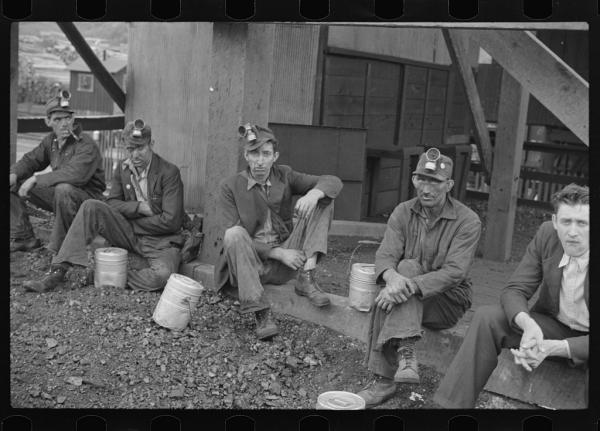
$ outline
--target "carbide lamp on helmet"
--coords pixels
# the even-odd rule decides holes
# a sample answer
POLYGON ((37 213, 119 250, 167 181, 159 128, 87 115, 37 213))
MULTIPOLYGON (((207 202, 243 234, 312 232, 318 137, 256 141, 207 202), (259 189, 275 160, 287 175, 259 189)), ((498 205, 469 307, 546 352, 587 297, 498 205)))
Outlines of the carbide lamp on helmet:
POLYGON ((436 162, 440 159, 441 155, 440 151, 436 148, 431 148, 426 151, 425 156, 426 160, 425 165, 425 169, 431 170, 435 170, 436 168, 436 162))
POLYGON ((142 135, 142 131, 145 126, 145 122, 141 119, 137 119, 134 121, 132 135, 134 137, 141 137, 142 135))
POLYGON ((240 136, 240 137, 244 138, 248 141, 252 141, 257 139, 256 135, 250 123, 246 123, 245 125, 242 125, 238 127, 238 132, 240 136))
POLYGON ((63 107, 68 107, 69 105, 69 101, 71 97, 71 95, 69 91, 67 90, 61 90, 59 93, 60 102, 60 106, 63 107))

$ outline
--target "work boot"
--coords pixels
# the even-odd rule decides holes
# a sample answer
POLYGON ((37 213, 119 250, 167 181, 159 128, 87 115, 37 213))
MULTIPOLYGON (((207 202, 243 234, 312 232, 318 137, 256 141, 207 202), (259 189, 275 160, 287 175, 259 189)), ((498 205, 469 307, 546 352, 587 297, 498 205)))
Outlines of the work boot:
POLYGON ((399 340, 397 349, 398 361, 399 365, 394 377, 394 381, 400 383, 405 383, 420 384, 420 378, 418 372, 418 364, 415 345, 416 341, 415 337, 399 340))
POLYGON ((59 265, 53 266, 50 271, 43 279, 39 280, 30 280, 23 283, 25 290, 34 292, 43 293, 52 290, 65 281, 65 275, 68 270, 68 266, 60 264, 59 265))
POLYGON ((278 334, 278 329, 272 318, 272 314, 270 308, 266 308, 255 312, 256 324, 256 334, 258 339, 263 340, 269 339, 278 334))
POLYGON ((23 251, 27 252, 38 248, 42 245, 39 239, 35 237, 31 237, 26 239, 13 239, 10 244, 10 252, 23 251))
POLYGON ((361 391, 356 394, 364 399, 366 408, 370 408, 383 403, 384 402, 393 397, 396 392, 397 386, 395 382, 391 379, 383 376, 375 375, 375 379, 361 391))
POLYGON ((298 275, 295 287, 295 293, 298 295, 307 297, 311 304, 318 307, 323 307, 330 304, 330 300, 326 294, 322 292, 318 284, 314 278, 314 270, 301 270, 298 275))

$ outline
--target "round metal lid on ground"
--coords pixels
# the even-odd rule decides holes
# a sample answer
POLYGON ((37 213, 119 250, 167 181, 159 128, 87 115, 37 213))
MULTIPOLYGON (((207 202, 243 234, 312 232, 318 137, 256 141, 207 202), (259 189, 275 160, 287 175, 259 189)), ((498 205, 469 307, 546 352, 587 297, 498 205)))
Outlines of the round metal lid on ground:
POLYGON ((316 409, 339 410, 358 410, 365 409, 365 403, 364 399, 354 393, 343 391, 328 391, 330 392, 325 392, 319 395, 317 401, 316 409))

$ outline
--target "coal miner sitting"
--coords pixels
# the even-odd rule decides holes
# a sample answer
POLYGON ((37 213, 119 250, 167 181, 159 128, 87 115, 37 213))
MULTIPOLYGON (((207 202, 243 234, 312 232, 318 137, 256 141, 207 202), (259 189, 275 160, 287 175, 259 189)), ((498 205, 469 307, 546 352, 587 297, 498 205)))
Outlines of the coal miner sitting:
POLYGON ((46 115, 45 122, 53 131, 46 135, 37 147, 23 155, 21 159, 10 168, 10 234, 11 238, 10 251, 27 251, 40 247, 40 240, 36 238, 27 212, 26 199, 35 206, 54 213, 54 223, 47 248, 54 252, 58 251, 69 228, 82 202, 89 199, 100 199, 105 188, 104 171, 100 150, 93 139, 87 134, 82 132, 80 125, 74 122, 74 110, 69 107, 70 93, 64 89, 45 104, 46 115), (35 175, 34 173, 43 171, 50 166, 52 171, 35 175))
POLYGON ((215 283, 219 290, 239 297, 241 313, 255 312, 256 334, 259 339, 268 339, 277 334, 278 329, 272 318, 270 306, 264 294, 263 284, 283 284, 296 276, 295 293, 304 296, 317 308, 329 305, 329 298, 323 293, 315 279, 314 273, 319 257, 327 253, 327 238, 333 214, 333 201, 342 189, 342 183, 337 177, 329 175, 314 176, 294 171, 290 166, 276 164, 279 155, 277 138, 269 128, 247 124, 239 129, 247 165, 246 169, 222 181, 220 186, 219 207, 223 236, 223 247, 215 268, 215 283), (293 207, 292 200, 294 195, 302 195, 293 207))
POLYGON ((424 327, 436 330, 453 327, 470 306, 472 293, 468 273, 473 261, 481 230, 481 222, 473 211, 449 195, 454 183, 451 178, 453 163, 450 158, 441 154, 438 149, 432 148, 421 155, 412 177, 417 197, 399 204, 389 218, 383 240, 376 253, 375 272, 378 282, 384 284, 376 298, 371 312, 367 351, 368 368, 375 376, 374 380, 357 395, 365 399, 366 407, 374 407, 395 395, 398 383, 412 383, 417 385, 420 381, 415 343, 422 335, 424 327))
POLYGON ((590 212, 588 187, 569 184, 552 196, 554 211, 552 220, 543 223, 528 246, 517 268, 502 291, 499 304, 479 307, 476 311, 461 346, 450 365, 433 398, 435 403, 444 408, 474 408, 478 397, 498 363, 498 356, 504 348, 510 348, 515 365, 531 372, 549 357, 584 369, 588 374, 590 320, 588 267, 590 246, 589 237, 590 212), (531 309, 527 302, 538 292, 538 297, 531 309))
POLYGON ((183 238, 181 231, 184 218, 183 195, 183 185, 178 168, 154 152, 150 126, 140 119, 127 123, 122 133, 122 140, 129 157, 120 163, 114 172, 109 195, 106 201, 88 200, 81 205, 59 251, 53 259, 50 272, 42 280, 25 282, 24 287, 28 290, 42 292, 50 290, 65 281, 65 275, 72 265, 71 273, 75 273, 73 284, 88 284, 91 271, 85 269, 89 266, 90 254, 88 247, 97 235, 101 235, 110 245, 128 250, 130 254, 139 259, 132 259, 136 264, 130 266, 127 273, 127 284, 131 289, 151 291, 163 289, 169 276, 179 268, 183 238))

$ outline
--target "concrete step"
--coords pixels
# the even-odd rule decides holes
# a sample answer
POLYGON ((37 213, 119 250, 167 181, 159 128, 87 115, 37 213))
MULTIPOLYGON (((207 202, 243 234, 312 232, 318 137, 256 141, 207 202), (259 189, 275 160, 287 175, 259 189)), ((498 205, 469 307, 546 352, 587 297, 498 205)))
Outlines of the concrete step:
MULTIPOLYGON (((514 365, 510 351, 504 350, 499 358, 499 364, 486 385, 485 390, 521 401, 552 409, 575 409, 586 408, 584 395, 586 374, 583 370, 568 367, 562 362, 550 360, 544 361, 538 369, 530 373, 514 365)), ((368 313, 358 311, 350 307, 348 298, 338 295, 328 294, 332 304, 324 308, 318 308, 311 305, 306 298, 295 295, 292 283, 282 285, 265 285, 265 292, 274 312, 285 314, 307 321, 318 324, 355 339, 366 342, 368 327, 368 313)), ((418 357, 421 364, 432 367, 441 373, 445 373, 461 344, 474 310, 469 310, 457 325, 447 330, 436 331, 426 330, 423 337, 417 344, 418 357)), ((214 289, 213 265, 195 261, 181 266, 180 273, 197 280, 207 288, 214 289)))

